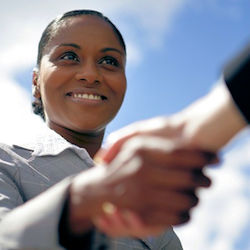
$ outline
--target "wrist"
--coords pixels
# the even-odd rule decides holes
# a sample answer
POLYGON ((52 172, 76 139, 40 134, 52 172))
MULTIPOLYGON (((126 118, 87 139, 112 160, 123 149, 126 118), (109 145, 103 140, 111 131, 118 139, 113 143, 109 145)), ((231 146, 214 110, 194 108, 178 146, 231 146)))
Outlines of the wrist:
POLYGON ((69 215, 68 217, 69 211, 69 201, 68 197, 67 197, 63 208, 61 218, 59 224, 59 241, 60 245, 64 247, 66 249, 79 249, 76 247, 82 247, 85 249, 90 249, 91 247, 93 234, 93 230, 89 229, 88 231, 86 230, 80 234, 79 233, 75 233, 70 229, 69 220, 69 215))
POLYGON ((106 188, 105 183, 106 170, 104 166, 96 166, 78 175, 74 178, 72 183, 69 189, 68 206, 68 221, 70 229, 73 233, 78 234, 85 232, 89 230, 94 227, 93 220, 96 216, 102 215, 102 205, 105 201, 109 200, 109 190, 106 188))
MULTIPOLYGON (((81 202, 81 206, 84 206, 84 209, 80 212, 78 207, 77 196, 79 196, 71 185, 70 190, 69 188, 69 193, 67 201, 67 221, 69 230, 72 234, 79 235, 84 233, 90 230, 93 226, 93 224, 91 218, 92 218, 91 214, 89 210, 90 204, 82 204, 82 200, 81 202)), ((84 194, 82 194, 83 196, 84 198, 84 194)))
POLYGON ((183 124, 183 135, 190 144, 196 146, 200 147, 206 150, 216 151, 225 145, 235 135, 246 126, 246 123, 238 110, 235 105, 233 101, 229 92, 224 84, 221 83, 211 90, 211 92, 181 112, 177 116, 179 122, 183 124))

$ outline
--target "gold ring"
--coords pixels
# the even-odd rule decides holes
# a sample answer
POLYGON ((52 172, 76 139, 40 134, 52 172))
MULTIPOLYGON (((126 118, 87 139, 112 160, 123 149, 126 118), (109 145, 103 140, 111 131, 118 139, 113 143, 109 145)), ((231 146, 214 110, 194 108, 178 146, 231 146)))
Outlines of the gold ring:
POLYGON ((102 205, 102 209, 105 214, 110 215, 114 214, 117 209, 115 205, 110 202, 104 202, 102 205))

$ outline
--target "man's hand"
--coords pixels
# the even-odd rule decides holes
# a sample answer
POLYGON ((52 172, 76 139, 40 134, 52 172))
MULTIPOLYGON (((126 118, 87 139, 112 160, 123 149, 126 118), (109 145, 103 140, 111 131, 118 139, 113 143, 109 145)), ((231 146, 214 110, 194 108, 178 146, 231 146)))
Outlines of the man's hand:
POLYGON ((176 141, 150 136, 136 136, 123 144, 121 150, 117 155, 105 168, 100 178, 95 179, 92 183, 88 184, 87 196, 92 195, 92 199, 82 196, 86 189, 84 182, 87 180, 84 174, 78 176, 72 186, 71 197, 78 197, 78 204, 72 202, 72 225, 81 222, 84 217, 81 217, 85 210, 86 202, 93 200, 93 195, 98 202, 92 205, 92 218, 95 225, 102 231, 111 236, 124 236, 143 237, 156 234, 173 225, 181 224, 189 220, 189 210, 199 202, 196 193, 197 187, 208 187, 211 183, 208 177, 203 174, 202 170, 205 165, 216 161, 214 154, 208 153, 192 148, 184 148, 176 141), (104 208, 104 204, 111 204, 111 213, 107 213, 104 208))

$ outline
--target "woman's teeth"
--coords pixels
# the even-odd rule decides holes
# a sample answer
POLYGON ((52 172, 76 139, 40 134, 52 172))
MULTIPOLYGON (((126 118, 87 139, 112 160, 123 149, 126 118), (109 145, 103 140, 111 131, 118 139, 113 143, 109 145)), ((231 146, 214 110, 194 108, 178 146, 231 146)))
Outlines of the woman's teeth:
POLYGON ((101 100, 102 99, 101 96, 97 95, 89 94, 73 94, 73 97, 76 98, 86 99, 93 100, 101 100))

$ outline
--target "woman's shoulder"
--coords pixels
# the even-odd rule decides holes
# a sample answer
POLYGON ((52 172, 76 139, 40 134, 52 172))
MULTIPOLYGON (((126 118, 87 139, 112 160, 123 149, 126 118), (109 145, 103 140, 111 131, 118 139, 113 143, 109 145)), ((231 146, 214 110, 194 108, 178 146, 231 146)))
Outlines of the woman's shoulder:
POLYGON ((18 148, 17 146, 9 144, 4 143, 0 143, 0 167, 7 166, 17 167, 19 164, 17 163, 26 159, 31 156, 32 152, 33 151, 25 148, 18 148))
POLYGON ((10 155, 14 154, 14 145, 9 144, 0 142, 0 159, 2 159, 5 157, 3 156, 10 155))

